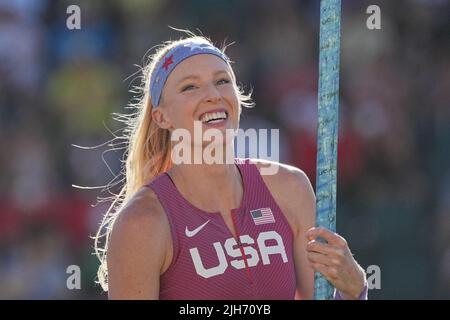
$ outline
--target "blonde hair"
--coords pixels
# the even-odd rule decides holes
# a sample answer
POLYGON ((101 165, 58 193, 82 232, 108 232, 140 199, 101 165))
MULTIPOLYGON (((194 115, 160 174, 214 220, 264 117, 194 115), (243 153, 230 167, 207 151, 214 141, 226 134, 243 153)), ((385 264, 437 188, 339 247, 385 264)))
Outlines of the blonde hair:
MULTIPOLYGON (((104 291, 108 291, 108 282, 107 257, 108 243, 113 225, 120 211, 131 197, 143 186, 160 174, 169 170, 172 165, 170 131, 159 127, 152 119, 152 106, 149 87, 151 77, 156 64, 161 60, 170 49, 183 43, 192 41, 212 44, 211 40, 203 36, 199 36, 185 30, 178 30, 185 32, 188 37, 173 41, 168 41, 159 46, 154 54, 149 56, 147 65, 141 68, 141 85, 133 93, 138 94, 135 98, 139 101, 128 105, 136 111, 132 114, 116 114, 115 120, 122 122, 127 126, 123 129, 123 136, 118 138, 124 140, 125 145, 125 165, 121 172, 125 178, 124 184, 119 193, 108 199, 112 202, 104 216, 94 239, 95 254, 100 261, 98 272, 98 282, 104 291), (104 246, 100 244, 102 238, 104 246)), ((237 85, 234 73, 230 65, 233 80, 233 84, 238 95, 240 106, 253 107, 254 105, 251 99, 251 92, 245 96, 242 89, 237 85)), ((225 43, 221 49, 223 53, 227 47, 225 43)))

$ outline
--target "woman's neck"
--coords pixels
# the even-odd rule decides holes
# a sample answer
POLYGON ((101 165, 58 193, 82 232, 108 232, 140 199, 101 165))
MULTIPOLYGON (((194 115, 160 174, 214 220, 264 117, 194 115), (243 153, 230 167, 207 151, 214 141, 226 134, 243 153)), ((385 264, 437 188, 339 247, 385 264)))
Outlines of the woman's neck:
POLYGON ((232 164, 214 164, 210 165, 204 164, 183 164, 173 166, 168 172, 179 191, 187 200, 195 206, 207 212, 227 212, 239 206, 242 200, 243 194, 243 182, 238 169, 234 163, 232 164))

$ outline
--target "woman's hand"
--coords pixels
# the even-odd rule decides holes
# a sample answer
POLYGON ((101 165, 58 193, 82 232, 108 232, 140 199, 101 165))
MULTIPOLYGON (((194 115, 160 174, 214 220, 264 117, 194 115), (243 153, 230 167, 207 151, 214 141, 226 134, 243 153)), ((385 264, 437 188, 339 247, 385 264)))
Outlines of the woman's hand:
POLYGON ((308 242, 307 247, 307 257, 313 269, 321 274, 338 290, 344 299, 357 299, 363 290, 366 282, 366 277, 365 272, 361 266, 354 259, 345 239, 339 235, 324 228, 310 228, 306 234, 308 242), (319 237, 327 241, 329 243, 322 243, 315 240, 319 237))

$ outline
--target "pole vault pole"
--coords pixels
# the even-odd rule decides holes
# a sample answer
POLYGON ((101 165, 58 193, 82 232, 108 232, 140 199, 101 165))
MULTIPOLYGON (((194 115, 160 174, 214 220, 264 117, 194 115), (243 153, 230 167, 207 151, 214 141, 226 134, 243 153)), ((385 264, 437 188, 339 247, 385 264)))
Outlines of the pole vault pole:
MULTIPOLYGON (((319 63, 318 108, 317 153, 316 196, 316 226, 326 228, 334 232, 336 231, 336 194, 338 131, 339 91, 339 67, 340 45, 340 28, 341 0, 320 0, 320 40, 319 63)), ((315 272, 315 283, 314 298, 318 300, 327 300, 333 298, 333 287, 322 275, 315 272)))

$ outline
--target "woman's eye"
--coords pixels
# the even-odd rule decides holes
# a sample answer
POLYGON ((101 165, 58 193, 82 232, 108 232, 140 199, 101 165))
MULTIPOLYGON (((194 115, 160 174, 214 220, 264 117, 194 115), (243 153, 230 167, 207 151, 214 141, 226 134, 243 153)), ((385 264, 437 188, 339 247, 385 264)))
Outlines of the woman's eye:
MULTIPOLYGON (((189 91, 194 89, 197 87, 194 85, 190 84, 188 85, 184 85, 186 86, 182 87, 181 92, 189 91)), ((225 78, 224 78, 217 81, 216 84, 219 85, 230 83, 230 80, 225 78)))
POLYGON ((221 78, 218 82, 217 80, 217 84, 222 85, 220 84, 225 84, 230 83, 230 80, 229 80, 225 78, 222 79, 221 78))
POLYGON ((196 87, 193 85, 187 85, 182 88, 182 92, 194 89, 196 87))

